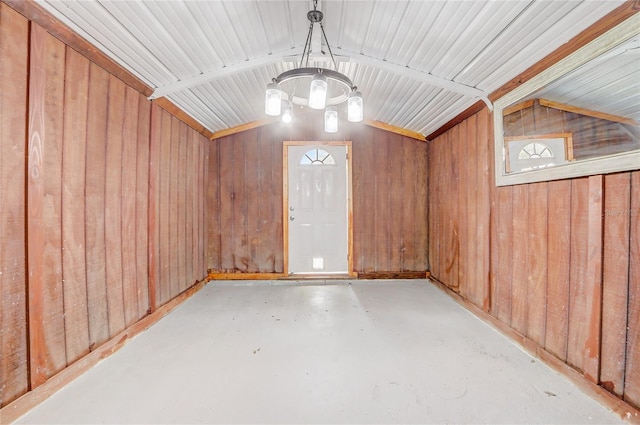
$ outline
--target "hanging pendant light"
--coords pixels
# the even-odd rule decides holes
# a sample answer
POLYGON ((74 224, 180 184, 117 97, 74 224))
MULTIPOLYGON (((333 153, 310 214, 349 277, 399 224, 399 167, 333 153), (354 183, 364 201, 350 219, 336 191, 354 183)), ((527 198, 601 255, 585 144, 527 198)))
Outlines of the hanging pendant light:
MULTIPOLYGON (((291 121, 291 110, 287 109, 286 102, 319 110, 341 104, 348 101, 348 120, 352 122, 359 122, 363 120, 363 96, 347 76, 338 71, 336 61, 326 36, 323 24, 323 13, 317 9, 317 0, 313 1, 313 10, 308 11, 307 18, 310 23, 307 38, 298 67, 281 73, 268 84, 265 97, 265 114, 275 116, 282 114, 283 122, 291 121), (325 56, 324 50, 312 52, 312 43, 315 24, 319 24, 324 45, 329 53, 325 56), (321 56, 322 60, 330 58, 334 69, 316 67, 309 63, 315 56, 321 56)), ((337 128, 338 113, 336 108, 325 115, 325 128, 337 128), (331 121, 335 118, 336 125, 327 127, 327 116, 331 121)))
POLYGON ((324 128, 326 133, 334 133, 338 131, 338 112, 336 106, 328 106, 325 110, 324 116, 325 118, 324 128))
POLYGON ((358 91, 354 91, 349 94, 347 103, 348 121, 353 122, 361 122, 363 119, 363 101, 362 94, 358 91))
POLYGON ((292 122, 293 118, 293 106, 292 102, 288 100, 284 100, 283 102, 282 100, 282 115, 281 120, 282 118, 283 123, 288 124, 292 122))
POLYGON ((319 73, 314 75, 310 85, 309 101, 308 106, 314 109, 324 109, 326 104, 327 88, 327 78, 323 75, 319 73))
POLYGON ((282 92, 279 86, 274 81, 267 86, 265 98, 265 114, 272 116, 277 116, 281 114, 282 92))

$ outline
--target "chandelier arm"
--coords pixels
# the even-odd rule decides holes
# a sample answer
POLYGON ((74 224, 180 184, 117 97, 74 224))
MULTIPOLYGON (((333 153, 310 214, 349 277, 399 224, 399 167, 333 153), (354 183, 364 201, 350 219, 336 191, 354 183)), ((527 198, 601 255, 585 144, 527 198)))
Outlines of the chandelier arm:
POLYGON ((332 62, 336 71, 338 70, 337 64, 334 57, 333 53, 327 38, 326 35, 323 24, 322 22, 319 22, 325 42, 329 51, 332 62))

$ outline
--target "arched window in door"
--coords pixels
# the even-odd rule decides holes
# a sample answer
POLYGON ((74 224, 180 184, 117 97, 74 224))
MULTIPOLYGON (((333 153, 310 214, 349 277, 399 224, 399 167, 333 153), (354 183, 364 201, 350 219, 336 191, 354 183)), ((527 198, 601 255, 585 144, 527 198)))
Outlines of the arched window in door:
POLYGON ((301 165, 335 165, 335 161, 332 155, 326 151, 322 149, 313 149, 306 152, 301 159, 300 162, 301 165))

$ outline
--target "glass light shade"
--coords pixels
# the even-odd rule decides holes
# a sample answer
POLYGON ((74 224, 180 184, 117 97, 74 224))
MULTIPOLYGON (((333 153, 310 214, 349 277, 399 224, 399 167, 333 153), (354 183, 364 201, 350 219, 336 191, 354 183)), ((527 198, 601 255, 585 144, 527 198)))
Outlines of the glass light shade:
POLYGON ((281 114, 282 92, 278 85, 274 83, 267 84, 265 99, 265 114, 272 116, 277 116, 281 114))
POLYGON ((363 101, 362 94, 358 91, 349 93, 347 104, 348 114, 348 122, 359 122, 363 120, 363 101))
POLYGON ((284 123, 287 124, 291 123, 293 118, 293 106, 292 102, 288 100, 284 100, 282 103, 282 116, 281 118, 284 123))
POLYGON ((314 109, 323 109, 326 103, 327 87, 327 80, 325 76, 321 74, 315 74, 311 82, 310 87, 308 106, 314 109))
POLYGON ((334 133, 338 131, 338 112, 335 106, 330 106, 325 109, 325 132, 330 133, 334 133))

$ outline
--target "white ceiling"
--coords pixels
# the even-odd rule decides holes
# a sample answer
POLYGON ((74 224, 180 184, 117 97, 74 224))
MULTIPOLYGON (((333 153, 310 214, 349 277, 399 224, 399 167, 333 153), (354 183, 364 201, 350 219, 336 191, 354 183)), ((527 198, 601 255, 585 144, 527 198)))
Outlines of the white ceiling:
MULTIPOLYGON (((488 95, 624 2, 620 0, 566 1, 562 0, 480 1, 389 1, 321 0, 317 8, 323 11, 326 34, 333 52, 348 60, 338 62, 339 71, 347 75, 361 91, 365 99, 365 119, 378 121, 426 135, 430 134, 471 105, 488 95)), ((36 0, 46 9, 154 89, 152 98, 165 96, 212 132, 264 119, 264 88, 277 74, 295 67, 290 56, 302 53, 308 30, 307 11, 312 9, 312 0, 243 1, 239 0, 176 0, 160 1, 118 0, 36 0)))

